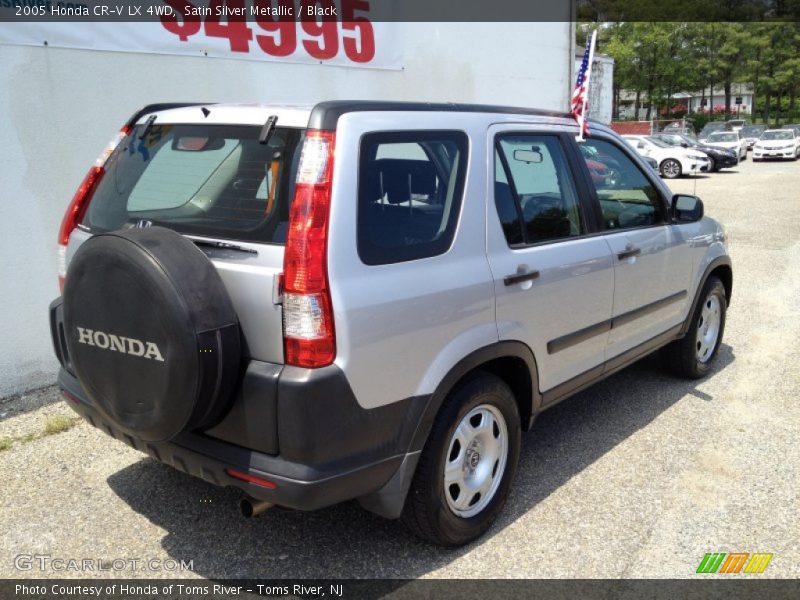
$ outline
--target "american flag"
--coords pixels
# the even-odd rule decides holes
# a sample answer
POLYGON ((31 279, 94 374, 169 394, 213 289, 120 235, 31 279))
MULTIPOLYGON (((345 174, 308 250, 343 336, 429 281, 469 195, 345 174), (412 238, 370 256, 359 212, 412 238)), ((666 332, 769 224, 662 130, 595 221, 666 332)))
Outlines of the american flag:
POLYGON ((596 31, 594 31, 587 41, 586 49, 582 61, 581 66, 578 72, 576 83, 572 98, 572 113, 580 129, 580 138, 582 139, 589 135, 589 127, 588 122, 585 118, 585 110, 588 105, 588 88, 591 71, 590 67, 596 35, 596 31))

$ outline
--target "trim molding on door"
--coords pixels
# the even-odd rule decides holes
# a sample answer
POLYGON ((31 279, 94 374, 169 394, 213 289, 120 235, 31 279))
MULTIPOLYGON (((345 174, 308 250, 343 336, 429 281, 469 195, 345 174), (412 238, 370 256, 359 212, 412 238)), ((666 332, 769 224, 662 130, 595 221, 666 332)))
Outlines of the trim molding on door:
POLYGON ((565 335, 548 342, 547 347, 548 354, 554 354, 594 337, 631 322, 683 299, 688 295, 687 289, 642 306, 633 310, 574 332, 565 335))
POLYGON ((681 324, 669 329, 663 333, 577 376, 542 393, 542 408, 547 408, 586 388, 620 370, 670 342, 680 337, 681 324))

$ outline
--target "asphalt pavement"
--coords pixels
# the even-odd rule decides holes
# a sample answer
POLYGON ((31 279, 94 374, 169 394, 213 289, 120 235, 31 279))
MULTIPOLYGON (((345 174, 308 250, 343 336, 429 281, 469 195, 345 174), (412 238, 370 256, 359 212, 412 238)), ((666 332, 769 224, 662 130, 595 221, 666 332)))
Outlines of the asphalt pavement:
POLYGON ((332 577, 451 578, 456 577, 691 578, 706 552, 769 552, 774 557, 761 577, 800 577, 800 366, 800 162, 754 164, 750 159, 732 170, 669 182, 674 191, 696 193, 704 200, 707 214, 722 221, 729 234, 734 270, 733 299, 716 371, 704 380, 688 383, 665 374, 656 359, 646 359, 544 413, 524 439, 519 474, 506 509, 492 530, 480 540, 456 551, 433 547, 406 534, 400 525, 363 511, 353 502, 312 513, 273 510, 248 521, 237 511, 241 492, 216 487, 156 462, 84 423, 57 420, 72 413, 52 387, 0 402, 0 436, 9 447, 0 451, 0 577, 332 577), (34 554, 69 560, 93 559, 96 568, 122 558, 128 567, 92 572, 38 568, 17 558, 34 554))

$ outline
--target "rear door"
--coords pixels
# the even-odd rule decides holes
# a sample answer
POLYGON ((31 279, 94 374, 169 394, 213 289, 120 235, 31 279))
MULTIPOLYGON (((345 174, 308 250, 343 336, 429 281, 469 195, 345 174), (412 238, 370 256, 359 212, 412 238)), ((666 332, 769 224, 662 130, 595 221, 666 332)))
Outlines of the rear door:
POLYGON ((607 359, 611 359, 652 339, 683 320, 689 300, 687 290, 693 268, 690 249, 679 228, 673 226, 668 219, 665 198, 653 179, 655 175, 639 165, 622 143, 598 133, 581 144, 613 164, 619 175, 613 182, 599 182, 585 174, 595 193, 606 233, 604 237, 612 253, 614 266, 614 300, 612 326, 608 340, 607 359))
POLYGON ((500 340, 521 340, 533 349, 539 372, 539 385, 542 392, 554 391, 550 398, 555 399, 580 384, 580 377, 602 368, 613 299, 613 265, 609 246, 598 236, 585 182, 574 177, 578 159, 569 149, 569 136, 549 128, 495 126, 488 131, 493 157, 489 179, 491 188, 487 224, 487 249, 495 286, 497 321, 500 340))
POLYGON ((277 303, 277 276, 282 270, 289 207, 302 132, 299 128, 277 128, 265 145, 258 142, 260 127, 251 125, 160 124, 138 125, 117 148, 106 164, 106 171, 95 192, 83 222, 73 234, 67 254, 68 259, 82 241, 93 235, 126 227, 164 226, 196 241, 217 268, 238 314, 249 358, 278 363, 283 361, 281 308, 277 303))

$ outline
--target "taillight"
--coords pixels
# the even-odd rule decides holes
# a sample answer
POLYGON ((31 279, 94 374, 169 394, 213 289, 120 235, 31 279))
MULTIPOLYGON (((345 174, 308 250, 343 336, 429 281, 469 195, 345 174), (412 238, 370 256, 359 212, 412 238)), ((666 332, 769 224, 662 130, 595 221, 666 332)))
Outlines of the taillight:
POLYGON ((311 368, 321 367, 332 363, 336 355, 333 313, 327 274, 327 243, 334 157, 335 136, 333 131, 308 130, 301 151, 294 198, 291 206, 284 260, 283 287, 283 314, 285 362, 289 365, 311 368))
POLYGON ((97 159, 78 188, 63 218, 58 235, 58 274, 59 288, 63 293, 66 271, 66 251, 70 235, 84 217, 92 196, 102 178, 105 173, 105 165, 108 159, 117 147, 130 132, 130 128, 125 126, 109 143, 97 159))

